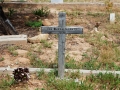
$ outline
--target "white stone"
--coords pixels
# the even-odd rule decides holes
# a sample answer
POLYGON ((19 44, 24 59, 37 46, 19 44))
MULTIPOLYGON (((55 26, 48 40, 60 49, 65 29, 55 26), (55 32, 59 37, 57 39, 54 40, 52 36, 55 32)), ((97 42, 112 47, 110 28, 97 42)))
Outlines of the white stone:
POLYGON ((39 34, 39 35, 29 38, 28 39, 29 42, 32 43, 38 43, 42 40, 47 40, 49 35, 50 34, 39 34))
POLYGON ((48 19, 44 19, 42 22, 43 25, 46 26, 50 26, 51 24, 48 19))
POLYGON ((110 23, 113 24, 115 23, 115 13, 110 13, 110 23))
POLYGON ((54 4, 63 3, 63 0, 51 0, 51 3, 56 3, 54 4))

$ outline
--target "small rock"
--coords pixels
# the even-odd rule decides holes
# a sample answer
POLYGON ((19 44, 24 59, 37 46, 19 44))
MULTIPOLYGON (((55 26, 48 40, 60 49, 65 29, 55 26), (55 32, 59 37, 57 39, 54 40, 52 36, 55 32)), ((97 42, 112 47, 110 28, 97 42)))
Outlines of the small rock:
POLYGON ((96 32, 100 32, 97 30, 99 29, 95 27, 94 30, 96 32))
POLYGON ((46 26, 50 26, 51 24, 48 19, 44 19, 42 22, 43 25, 46 26))
POLYGON ((39 35, 29 38, 28 39, 29 42, 32 43, 38 43, 42 40, 47 40, 48 39, 48 35, 50 34, 39 34, 39 35))

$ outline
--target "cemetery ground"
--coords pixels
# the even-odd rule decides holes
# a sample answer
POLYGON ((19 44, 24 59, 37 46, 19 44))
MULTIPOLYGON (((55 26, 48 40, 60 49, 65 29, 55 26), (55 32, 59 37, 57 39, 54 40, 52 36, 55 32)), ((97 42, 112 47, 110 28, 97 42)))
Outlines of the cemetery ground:
MULTIPOLYGON (((32 6, 25 6, 18 8, 20 6, 13 7, 11 4, 11 8, 4 8, 6 14, 13 25, 20 34, 26 34, 30 38, 40 34, 40 28, 34 25, 32 26, 26 22, 40 21, 41 23, 44 19, 48 19, 52 26, 58 25, 58 11, 62 11, 66 12, 66 26, 80 26, 84 27, 84 34, 70 34, 66 36, 65 68, 72 69, 98 70, 113 70, 120 71, 120 36, 119 38, 120 32, 119 28, 120 26, 120 17, 119 8, 113 7, 113 11, 114 11, 116 16, 116 20, 114 24, 110 24, 109 17, 109 13, 107 9, 103 6, 98 8, 91 6, 92 7, 87 6, 83 6, 79 7, 77 6, 73 8, 71 5, 71 7, 59 5, 54 8, 48 5, 50 11, 46 17, 42 17, 34 14, 32 11, 38 8, 41 9, 41 5, 40 7, 34 5, 32 6), (101 23, 99 27, 98 26, 98 31, 94 30, 97 23, 101 23)), ((67 72, 65 74, 66 79, 62 80, 57 77, 57 71, 58 49, 58 36, 56 35, 50 34, 47 39, 42 40, 39 42, 29 42, 25 45, 0 45, 0 67, 8 67, 15 68, 19 67, 38 68, 53 68, 56 70, 46 73, 42 70, 37 72, 34 74, 30 74, 30 78, 28 82, 14 83, 13 77, 6 75, 1 74, 0 78, 0 90, 120 90, 120 75, 104 74, 100 73, 97 75, 83 75, 78 72, 73 73, 67 72)), ((5 28, 0 25, 0 30, 5 28)), ((3 35, 2 32, 0 34, 3 35)))

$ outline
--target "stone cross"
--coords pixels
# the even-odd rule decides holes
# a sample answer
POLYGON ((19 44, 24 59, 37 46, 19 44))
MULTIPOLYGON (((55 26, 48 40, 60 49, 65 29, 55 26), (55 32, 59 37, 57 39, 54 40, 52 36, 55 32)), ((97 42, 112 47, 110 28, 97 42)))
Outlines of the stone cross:
POLYGON ((59 37, 58 42, 58 75, 60 78, 64 78, 64 74, 65 64, 65 41, 66 39, 65 38, 66 34, 83 34, 83 28, 81 27, 66 27, 66 13, 64 12, 60 12, 59 14, 59 18, 58 23, 59 21, 59 26, 58 27, 56 26, 42 26, 41 28, 41 32, 44 34, 48 33, 49 34, 58 34, 58 39, 59 37))

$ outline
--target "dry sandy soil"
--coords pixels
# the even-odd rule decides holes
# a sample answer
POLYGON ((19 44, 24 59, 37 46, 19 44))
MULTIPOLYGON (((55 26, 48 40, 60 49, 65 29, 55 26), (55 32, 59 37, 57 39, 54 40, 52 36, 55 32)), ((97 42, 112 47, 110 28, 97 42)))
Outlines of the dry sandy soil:
MULTIPOLYGON (((31 10, 28 8, 17 8, 19 9, 14 8, 17 10, 17 13, 15 13, 10 17, 8 17, 11 22, 16 29, 19 33, 20 34, 25 34, 29 37, 32 37, 39 34, 39 28, 34 28, 26 26, 25 23, 28 20, 36 21, 40 19, 42 19, 40 20, 46 19, 46 17, 39 17, 29 12, 29 13, 27 12, 31 10), (27 16, 29 16, 30 17, 26 19, 27 16), (24 10, 21 10, 22 9, 24 10)), ((0 62, 1 67, 6 66, 4 67, 9 66, 13 67, 24 66, 28 65, 27 66, 31 67, 28 62, 31 61, 25 57, 27 56, 22 56, 21 53, 24 54, 22 55, 26 54, 31 46, 31 44, 34 48, 32 49, 37 52, 38 49, 41 44, 42 43, 33 43, 35 44, 28 43, 28 45, 20 47, 22 48, 15 51, 17 51, 19 55, 16 57, 12 56, 7 50, 2 51, 1 54, 5 59, 4 61, 0 62), (16 65, 17 61, 20 64, 16 65)), ((89 43, 85 42, 84 38, 80 38, 79 35, 67 35, 66 40, 66 55, 70 55, 70 57, 73 57, 76 61, 80 61, 82 58, 82 54, 86 52, 91 46, 89 43)), ((88 29, 92 30, 93 29, 95 24, 98 21, 93 20, 91 17, 87 16, 86 15, 86 18, 84 14, 83 15, 79 15, 80 18, 77 18, 73 16, 66 16, 66 21, 67 25, 72 26, 80 26, 84 27, 84 32, 85 34, 88 30, 88 29), (91 25, 90 27, 88 26, 89 24, 91 25)), ((49 35, 48 40, 48 42, 53 43, 52 48, 43 48, 42 50, 42 54, 38 54, 41 60, 49 62, 54 62, 56 56, 56 52, 58 49, 58 37, 57 39, 56 35, 49 35)), ((55 8, 50 8, 51 15, 48 17, 47 18, 49 21, 53 26, 58 26, 58 13, 59 11, 63 11, 63 9, 56 9, 57 7, 55 8)), ((69 8, 68 11, 71 12, 72 10, 73 9, 69 8)), ((7 12, 6 8, 5 11, 7 12)), ((58 7, 60 7, 59 5, 58 7)), ((87 12, 83 12, 85 13, 87 12)), ((2 29, 4 29, 3 27, 2 29)), ((33 6, 34 8, 34 5, 33 6)), ((2 36, 2 33, 1 34, 2 36)))
MULTIPOLYGON (((7 46, 3 48, 1 48, 0 53, 1 53, 0 56, 5 58, 4 59, 4 60, 0 62, 0 66, 3 67, 8 67, 8 66, 17 68, 18 67, 32 67, 30 64, 30 60, 31 59, 27 58, 27 54, 31 48, 32 46, 32 51, 39 56, 39 57, 42 61, 49 62, 54 62, 56 57, 56 52, 58 49, 58 38, 55 36, 57 35, 49 35, 48 39, 46 40, 51 43, 53 43, 51 48, 42 48, 42 53, 41 53, 38 52, 39 48, 39 46, 43 45, 40 43, 35 43, 33 44, 28 42, 28 44, 24 46, 22 46, 18 49, 15 51, 18 52, 18 56, 14 56, 10 54, 9 50, 6 48, 7 46)), ((95 23, 99 21, 100 22, 102 21, 102 25, 99 27, 102 29, 104 29, 104 25, 108 19, 108 17, 104 20, 101 19, 103 18, 101 17, 96 19, 90 16, 87 16, 86 14, 90 9, 92 13, 93 12, 97 12, 99 11, 101 12, 105 10, 103 9, 105 8, 96 6, 92 8, 88 5, 82 6, 81 7, 78 5, 74 6, 66 5, 46 5, 51 8, 49 8, 51 12, 51 15, 48 17, 47 18, 51 24, 54 25, 58 25, 58 13, 59 11, 63 11, 65 9, 70 12, 77 9, 83 12, 83 13, 76 17, 77 16, 66 16, 66 21, 67 25, 72 26, 80 26, 84 27, 84 34, 93 30, 95 23)), ((30 12, 32 11, 31 8, 33 9, 43 6, 41 5, 30 5, 13 5, 11 3, 8 7, 16 7, 13 9, 17 10, 17 13, 15 13, 10 17, 8 17, 10 21, 11 21, 13 25, 19 33, 20 34, 25 34, 29 37, 32 37, 39 34, 39 29, 26 26, 25 23, 27 20, 37 20, 42 19, 40 20, 47 19, 44 17, 40 17, 36 16, 32 13, 30 12), (26 16, 29 16, 29 18, 27 19, 26 20, 26 16)), ((91 45, 84 40, 86 39, 78 37, 81 35, 67 35, 66 40, 66 55, 70 55, 69 56, 74 58, 77 61, 81 61, 82 57, 82 54, 86 52, 91 48, 91 45)), ((34 80, 35 77, 33 76, 29 83, 29 90, 33 90, 38 86, 40 87, 45 85, 42 85, 44 81, 39 82, 41 81, 34 80)), ((7 5, 6 3, 4 9, 7 13, 7 5)), ((0 26, 0 30, 5 28, 0 26)), ((17 85, 16 88, 13 90, 17 90, 17 85)), ((3 35, 1 32, 0 34, 3 35)))

